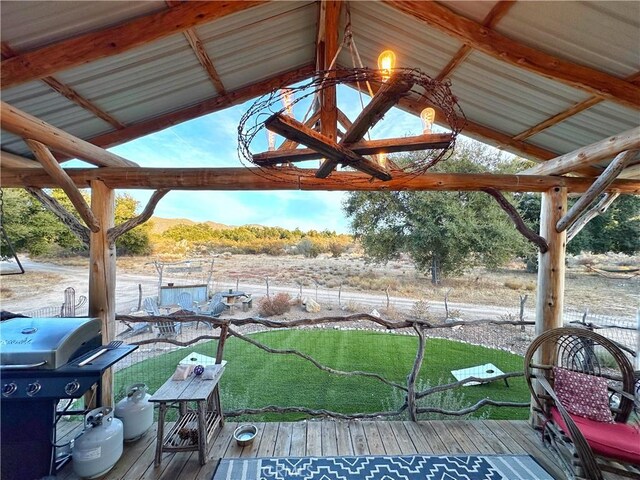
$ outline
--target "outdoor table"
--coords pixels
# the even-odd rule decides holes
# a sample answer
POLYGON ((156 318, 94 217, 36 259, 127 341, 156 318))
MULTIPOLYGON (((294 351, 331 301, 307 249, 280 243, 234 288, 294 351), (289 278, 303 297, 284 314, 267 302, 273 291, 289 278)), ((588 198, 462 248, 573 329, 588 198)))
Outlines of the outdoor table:
POLYGON ((222 296, 225 300, 224 301, 225 305, 228 307, 230 312, 232 312, 234 307, 236 304, 236 300, 241 297, 245 297, 248 295, 244 292, 240 291, 235 291, 229 290, 229 293, 223 293, 222 296))
POLYGON ((163 452, 189 451, 198 451, 200 464, 205 465, 208 446, 217 428, 224 424, 218 384, 224 370, 227 361, 221 363, 214 365, 214 378, 210 380, 203 380, 201 375, 192 374, 185 380, 181 381, 170 378, 148 400, 159 404, 158 426, 156 443, 155 466, 159 466, 163 452), (179 418, 165 436, 164 432, 165 418, 168 407, 173 404, 178 404, 179 418), (193 441, 191 432, 197 432, 197 441, 193 441), (189 402, 196 402, 195 410, 189 406, 189 402))

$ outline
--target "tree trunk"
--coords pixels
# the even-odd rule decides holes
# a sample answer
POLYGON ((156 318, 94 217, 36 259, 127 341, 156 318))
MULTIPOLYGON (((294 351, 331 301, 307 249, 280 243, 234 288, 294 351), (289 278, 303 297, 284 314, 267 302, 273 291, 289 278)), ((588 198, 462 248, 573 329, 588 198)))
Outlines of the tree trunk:
POLYGON ((437 285, 440 284, 440 261, 438 257, 433 255, 431 265, 431 276, 432 280, 431 280, 433 285, 437 285))

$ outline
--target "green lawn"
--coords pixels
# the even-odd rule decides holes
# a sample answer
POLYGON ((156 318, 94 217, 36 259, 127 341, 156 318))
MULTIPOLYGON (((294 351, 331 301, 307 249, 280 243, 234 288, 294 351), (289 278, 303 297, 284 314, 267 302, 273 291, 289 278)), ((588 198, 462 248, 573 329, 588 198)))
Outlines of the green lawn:
MULTIPOLYGON (((358 377, 345 377, 323 372, 305 360, 291 355, 270 354, 235 338, 226 341, 224 357, 228 362, 221 384, 222 399, 225 410, 245 407, 258 408, 266 405, 297 406, 348 413, 396 410, 403 402, 404 394, 374 379, 358 377)), ((390 380, 404 385, 414 362, 418 339, 412 336, 363 331, 319 330, 287 330, 253 334, 253 338, 273 348, 281 349, 294 348, 312 356, 323 364, 339 370, 350 371, 358 370, 377 373, 390 380)), ((440 339, 429 339, 419 381, 421 387, 456 381, 449 371, 485 363, 493 363, 506 372, 522 370, 522 357, 503 351, 440 339)), ((174 371, 178 361, 192 351, 215 357, 216 342, 207 342, 147 360, 116 373, 116 395, 131 383, 145 382, 153 393, 174 371)), ((482 398, 523 402, 529 402, 529 393, 523 378, 509 379, 510 389, 501 381, 484 385, 459 388, 453 393, 441 394, 435 399, 422 401, 441 408, 456 409, 471 405, 482 398)), ((524 419, 528 417, 528 408, 496 408, 488 407, 479 413, 493 419, 524 419)), ((302 417, 293 415, 285 416, 267 415, 254 420, 294 420, 302 417)))

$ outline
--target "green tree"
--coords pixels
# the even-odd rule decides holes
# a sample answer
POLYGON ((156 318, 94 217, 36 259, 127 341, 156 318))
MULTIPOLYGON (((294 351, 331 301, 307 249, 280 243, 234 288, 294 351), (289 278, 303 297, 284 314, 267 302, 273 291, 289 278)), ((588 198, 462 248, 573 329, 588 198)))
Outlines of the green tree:
MULTIPOLYGON (((348 195, 344 209, 351 222, 352 230, 361 243, 367 255, 377 261, 386 261, 405 253, 410 256, 419 270, 423 272, 431 271, 432 282, 437 283, 441 272, 445 276, 475 265, 498 266, 513 256, 527 249, 525 242, 506 215, 489 195, 481 192, 402 192, 353 192, 348 195)), ((438 164, 433 171, 477 173, 487 171, 498 171, 506 161, 488 148, 477 144, 460 142, 460 147, 452 157, 438 164)), ((396 159, 396 163, 402 163, 403 159, 396 159)))
MULTIPOLYGON (((614 252, 632 255, 640 251, 640 197, 632 195, 623 195, 614 201, 605 214, 599 216, 591 220, 567 245, 567 252, 571 254, 578 254, 583 251, 598 253, 614 252)), ((539 220, 541 195, 532 193, 526 193, 519 196, 517 207, 523 218, 534 231, 539 231, 539 220)), ((568 201, 569 207, 578 199, 572 198, 568 201)))
MULTIPOLYGON (((3 189, 4 203, 4 227, 14 247, 18 251, 27 252, 30 256, 49 255, 74 254, 87 251, 86 246, 81 243, 58 218, 23 189, 3 189)), ((150 252, 150 246, 148 236, 150 226, 148 222, 121 236, 115 244, 119 254, 145 254, 150 252)), ((139 203, 129 195, 116 195, 115 208, 116 225, 134 217, 139 203)), ((80 218, 64 192, 59 189, 53 189, 48 193, 73 215, 80 218)), ((86 193, 84 198, 91 201, 86 193)))

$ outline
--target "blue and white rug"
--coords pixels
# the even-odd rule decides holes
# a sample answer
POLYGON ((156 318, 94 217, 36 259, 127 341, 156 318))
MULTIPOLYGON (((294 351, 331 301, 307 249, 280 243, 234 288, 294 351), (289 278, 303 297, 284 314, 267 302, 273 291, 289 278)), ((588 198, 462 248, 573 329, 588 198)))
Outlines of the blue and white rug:
POLYGON ((452 456, 412 455, 406 456, 309 457, 288 458, 222 459, 212 480, 554 480, 532 457, 525 455, 460 455, 452 456))

